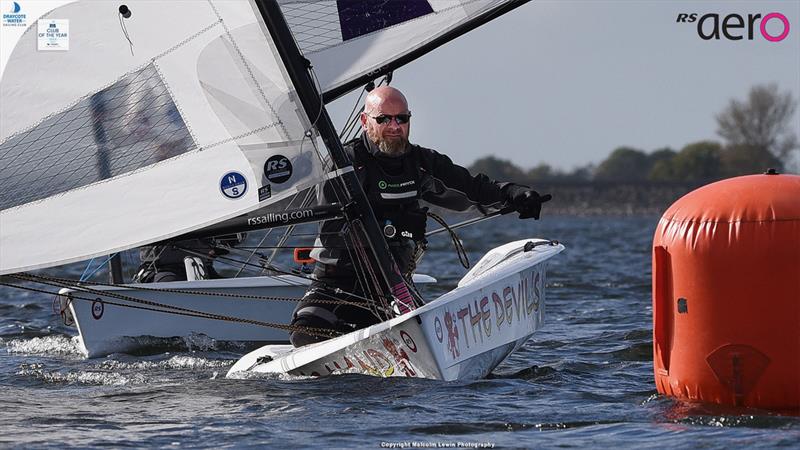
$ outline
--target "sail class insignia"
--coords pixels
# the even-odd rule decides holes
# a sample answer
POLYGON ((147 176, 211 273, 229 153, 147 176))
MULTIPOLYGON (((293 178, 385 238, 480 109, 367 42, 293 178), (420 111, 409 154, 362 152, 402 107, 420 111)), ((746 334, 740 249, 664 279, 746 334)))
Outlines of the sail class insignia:
POLYGON ((225 174, 220 181, 220 190, 227 198, 236 199, 241 197, 247 192, 247 182, 245 177, 240 172, 232 171, 225 174))
POLYGON ((288 158, 282 155, 276 155, 268 158, 264 165, 264 174, 269 181, 278 184, 286 182, 291 177, 293 169, 291 163, 288 158))

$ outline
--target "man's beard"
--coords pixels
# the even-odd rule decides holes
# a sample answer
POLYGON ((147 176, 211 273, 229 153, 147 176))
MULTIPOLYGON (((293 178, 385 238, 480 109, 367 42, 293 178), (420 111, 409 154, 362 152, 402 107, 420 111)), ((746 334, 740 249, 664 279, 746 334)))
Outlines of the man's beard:
POLYGON ((408 140, 404 137, 401 136, 396 138, 392 138, 391 140, 381 139, 378 143, 378 147, 382 152, 393 156, 405 153, 408 144, 408 140))
POLYGON ((367 134, 369 138, 378 148, 383 153, 393 156, 397 156, 405 153, 408 145, 408 139, 403 136, 400 136, 389 139, 384 139, 376 133, 368 131, 367 134))

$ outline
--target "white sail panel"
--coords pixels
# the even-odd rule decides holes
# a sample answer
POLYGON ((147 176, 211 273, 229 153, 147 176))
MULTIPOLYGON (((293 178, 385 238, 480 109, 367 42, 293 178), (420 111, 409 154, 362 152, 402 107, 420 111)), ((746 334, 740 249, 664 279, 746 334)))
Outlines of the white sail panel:
POLYGON ((4 187, 0 194, 0 210, 23 204, 119 175, 189 151, 195 147, 184 121, 153 64, 129 74, 111 86, 84 99, 67 109, 51 116, 0 144, 0 178, 4 187))
POLYGON ((263 33, 257 10, 248 1, 170 2, 126 1, 132 17, 120 20, 116 5, 88 1, 69 4, 48 13, 39 20, 62 19, 70 20, 70 50, 63 52, 36 52, 34 21, 13 51, 0 84, 0 113, 3 117, 0 139, 0 192, 11 193, 0 197, 0 274, 56 265, 143 245, 196 230, 285 198, 322 180, 322 169, 314 144, 303 135, 310 125, 293 95, 269 36, 263 33), (267 169, 280 166, 280 172, 267 169))
POLYGON ((343 0, 281 0, 281 8, 303 53, 313 64, 323 92, 327 93, 342 88, 368 73, 375 73, 391 62, 410 54, 450 32, 495 12, 508 9, 525 2, 517 0, 415 0, 393 1, 343 0))
MULTIPOLYGON (((192 20, 180 20, 155 32, 148 29, 148 23, 158 24, 163 22, 160 11, 167 17, 177 17, 180 13, 179 4, 158 4, 158 8, 135 8, 135 14, 124 23, 130 35, 135 38, 133 56, 118 19, 117 4, 111 3, 101 6, 95 2, 75 2, 58 8, 44 15, 43 18, 70 20, 70 50, 61 52, 37 52, 37 21, 29 19, 29 26, 16 46, 4 70, 0 91, 3 101, 0 106, 4 119, 0 125, 0 141, 50 115, 68 108, 81 98, 111 85, 127 74, 150 63, 154 57, 208 26, 213 26, 217 20, 208 8, 199 8, 192 20)), ((135 4, 126 2, 133 9, 135 4)))

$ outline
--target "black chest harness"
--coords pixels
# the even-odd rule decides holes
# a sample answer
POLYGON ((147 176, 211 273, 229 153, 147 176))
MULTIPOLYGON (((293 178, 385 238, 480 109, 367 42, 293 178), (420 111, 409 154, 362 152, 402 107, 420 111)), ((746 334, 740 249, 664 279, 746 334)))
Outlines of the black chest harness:
POLYGON ((427 208, 420 207, 419 201, 420 195, 420 183, 421 175, 416 154, 412 148, 409 154, 402 157, 402 170, 396 174, 389 174, 381 166, 377 158, 371 155, 362 147, 357 145, 355 149, 356 155, 356 171, 375 214, 387 240, 392 241, 409 239, 417 242, 424 241, 427 216, 427 208))

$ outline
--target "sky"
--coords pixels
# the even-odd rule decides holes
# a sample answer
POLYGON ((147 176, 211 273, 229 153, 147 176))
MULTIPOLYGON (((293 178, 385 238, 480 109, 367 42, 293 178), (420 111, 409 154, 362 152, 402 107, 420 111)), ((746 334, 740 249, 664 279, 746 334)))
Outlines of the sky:
MULTIPOLYGON (((604 160, 618 146, 630 146, 649 152, 667 146, 679 151, 685 144, 706 139, 717 139, 715 115, 733 98, 743 99, 754 84, 774 83, 797 98, 800 94, 800 1, 657 1, 653 0, 587 1, 534 0, 446 45, 395 72, 392 84, 406 93, 412 112, 412 141, 447 154, 459 164, 469 164, 482 156, 493 155, 527 168, 543 162, 564 170, 604 160), (790 34, 780 42, 766 41, 756 29, 753 41, 704 40, 698 37, 696 23, 675 23, 679 13, 732 15, 781 13, 790 21, 790 34)), ((337 120, 351 110, 354 98, 338 100, 330 108, 337 120)), ((779 36, 783 25, 777 20, 770 20, 766 31, 779 36)), ((800 135, 800 110, 794 115, 794 131, 800 135)))
MULTIPOLYGON (((774 83, 797 99, 800 95, 800 0, 770 1, 534 0, 395 71, 393 85, 405 92, 413 112, 411 141, 447 154, 458 164, 468 165, 480 157, 493 155, 526 168, 543 163, 565 170, 601 161, 619 146, 629 146, 649 152, 666 146, 678 150, 690 142, 717 138, 715 117, 733 98, 744 99, 752 85, 774 83), (779 42, 770 42, 761 35, 757 21, 753 40, 703 40, 698 34, 697 23, 677 23, 680 13, 716 13, 720 16, 758 14, 764 15, 779 12, 790 22, 789 35, 779 42)), ((328 106, 335 123, 341 125, 352 108, 356 95, 351 93, 328 106)), ((4 65, 16 40, 10 30, 4 28, 0 45, 0 62, 4 65)), ((17 0, 32 15, 49 10, 55 2, 47 0, 17 0)), ((774 36, 784 31, 781 20, 767 21, 767 32, 774 36)), ((13 1, 0 0, 0 9, 4 14, 12 9, 13 1)), ((794 131, 800 135, 800 111, 793 118, 794 131)))

